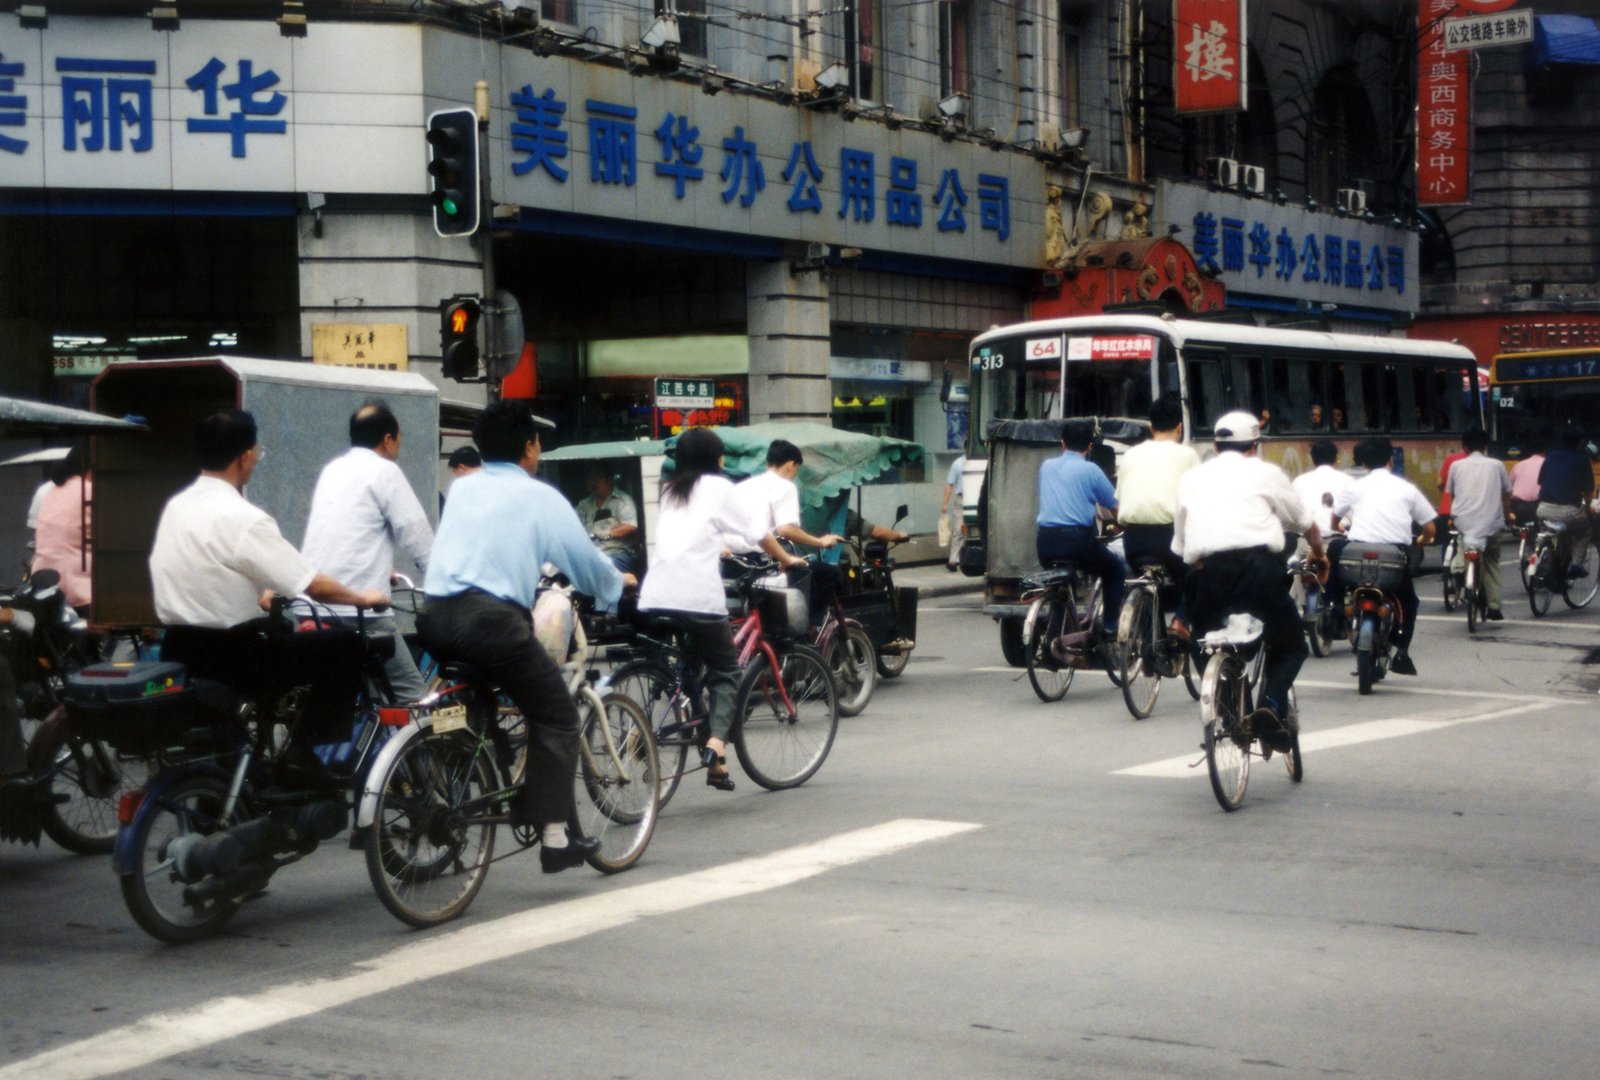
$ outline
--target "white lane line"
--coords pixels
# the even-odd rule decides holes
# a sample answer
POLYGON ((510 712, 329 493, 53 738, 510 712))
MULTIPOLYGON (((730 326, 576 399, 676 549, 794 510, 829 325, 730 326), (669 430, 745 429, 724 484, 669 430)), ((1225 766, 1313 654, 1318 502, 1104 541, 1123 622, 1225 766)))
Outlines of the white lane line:
MULTIPOLYGON (((1488 721, 1551 708, 1568 702, 1539 701, 1531 703, 1452 719, 1432 720, 1413 717, 1401 717, 1378 720, 1320 731, 1302 733, 1301 746, 1304 753, 1435 731, 1456 725, 1488 721)), ((1206 769, 1194 767, 1201 754, 1197 751, 1186 756, 1166 759, 1115 771, 1112 775, 1167 778, 1206 776, 1206 769)))
MULTIPOLYGON (((1592 634, 1596 627, 1594 622, 1574 622, 1562 619, 1504 619, 1498 622, 1482 624, 1485 631, 1491 631, 1497 626, 1533 627, 1551 629, 1572 629, 1592 634)), ((1417 621, 1457 623, 1465 627, 1465 613, 1453 615, 1417 615, 1417 621)))
POLYGON ((902 819, 762 856, 656 882, 543 907, 426 938, 356 965, 346 974, 274 986, 250 995, 221 998, 196 1008, 145 1017, 131 1025, 65 1045, 1 1068, 0 1077, 92 1078, 133 1069, 226 1040, 412 984, 608 930, 642 919, 782 887, 832 870, 982 827, 974 823, 902 819))
MULTIPOLYGON (((1578 699, 1520 693, 1444 689, 1424 686, 1394 685, 1403 676, 1387 677, 1375 692, 1380 695, 1399 694, 1478 699, 1490 701, 1501 701, 1571 705, 1578 699)), ((1299 688, 1339 690, 1346 691, 1356 686, 1354 681, 1325 681, 1296 678, 1294 685, 1299 688)))
POLYGON ((968 669, 972 673, 1001 673, 1017 675, 1025 674, 1025 669, 1020 667, 1003 666, 981 666, 968 669))

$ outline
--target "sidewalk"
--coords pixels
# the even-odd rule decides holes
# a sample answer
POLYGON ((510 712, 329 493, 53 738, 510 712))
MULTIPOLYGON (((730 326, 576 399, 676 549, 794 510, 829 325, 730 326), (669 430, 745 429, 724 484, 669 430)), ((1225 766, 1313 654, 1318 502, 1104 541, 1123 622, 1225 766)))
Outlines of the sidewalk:
POLYGON ((896 586, 916 586, 922 598, 969 594, 976 595, 982 591, 983 577, 967 577, 958 572, 952 573, 947 570, 943 561, 934 563, 911 566, 896 566, 894 573, 896 586))

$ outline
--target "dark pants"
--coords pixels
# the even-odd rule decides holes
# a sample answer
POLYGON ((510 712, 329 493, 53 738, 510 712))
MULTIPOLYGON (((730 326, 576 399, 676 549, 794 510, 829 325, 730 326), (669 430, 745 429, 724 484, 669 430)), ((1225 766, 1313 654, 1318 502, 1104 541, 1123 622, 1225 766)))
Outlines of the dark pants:
POLYGON ((1177 588, 1168 593, 1164 590, 1161 599, 1164 610, 1176 610, 1181 616, 1184 612, 1182 601, 1182 588, 1190 569, 1171 549, 1174 532, 1173 525, 1151 525, 1129 524, 1124 526, 1124 555, 1130 570, 1137 572, 1143 563, 1157 562, 1162 565, 1177 588))
POLYGON ((1524 500, 1512 498, 1510 506, 1511 512, 1515 519, 1516 526, 1532 529, 1536 527, 1538 500, 1524 500))
POLYGON ((439 661, 456 660, 480 669, 516 705, 529 727, 527 775, 517 805, 518 818, 525 823, 550 824, 567 821, 574 809, 574 780, 578 760, 579 715, 558 667, 534 637, 529 610, 482 592, 471 591, 448 597, 429 597, 424 611, 416 623, 422 643, 439 661))
MULTIPOLYGON (((1395 633, 1394 642, 1398 652, 1407 652, 1414 633, 1419 609, 1419 601, 1410 572, 1408 568, 1400 585, 1392 590, 1401 607, 1402 620, 1395 633)), ((1330 563, 1329 590, 1337 607, 1343 609, 1346 585, 1340 574, 1340 555, 1350 540, 1344 536, 1330 542, 1326 547, 1330 563)), ((1394 545, 1404 557, 1408 552, 1409 545, 1394 545)))
POLYGON ((1094 529, 1089 526, 1040 526, 1037 535, 1037 553, 1042 564, 1048 566, 1064 562, 1070 562, 1100 579, 1104 598, 1105 630, 1108 636, 1115 634, 1124 592, 1126 566, 1096 538, 1094 529))
POLYGON ((24 772, 27 765, 25 744, 10 658, 0 654, 0 777, 24 772))
POLYGON ((346 737, 364 676, 365 644, 354 630, 336 628, 294 633, 282 621, 259 619, 225 630, 180 626, 167 628, 162 644, 162 659, 184 664, 193 677, 221 682, 248 698, 259 700, 275 697, 295 688, 307 686, 302 715, 306 731, 315 741, 346 737))
POLYGON ((686 652, 704 666, 703 685, 709 696, 709 736, 725 741, 729 738, 733 723, 734 709, 741 673, 728 617, 724 616, 677 611, 651 610, 650 614, 669 615, 681 622, 686 652))
POLYGON ((1283 559, 1277 554, 1261 549, 1210 554, 1188 575, 1185 592, 1187 609, 1196 629, 1196 641, 1205 633, 1221 627, 1231 612, 1248 612, 1263 621, 1263 647, 1262 692, 1258 705, 1271 706, 1281 719, 1285 711, 1290 687, 1309 653, 1303 634, 1300 613, 1288 590, 1283 559))
POLYGON ((842 576, 838 565, 811 558, 808 562, 810 572, 809 595, 808 603, 811 623, 814 627, 821 625, 827 611, 832 607, 842 576))

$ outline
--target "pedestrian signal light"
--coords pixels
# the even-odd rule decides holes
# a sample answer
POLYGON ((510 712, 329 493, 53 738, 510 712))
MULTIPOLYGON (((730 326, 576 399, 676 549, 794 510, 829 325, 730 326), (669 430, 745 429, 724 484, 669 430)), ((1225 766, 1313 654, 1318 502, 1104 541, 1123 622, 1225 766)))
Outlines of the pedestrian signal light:
POLYGON ((480 347, 478 340, 478 327, 482 311, 480 299, 473 297, 455 297, 441 302, 441 356, 443 373, 446 377, 461 381, 475 379, 479 372, 480 347))
POLYGON ((428 118, 426 138, 429 148, 430 195, 435 230, 441 236, 466 236, 476 232, 480 223, 479 133, 476 111, 471 108, 457 108, 434 112, 428 118))

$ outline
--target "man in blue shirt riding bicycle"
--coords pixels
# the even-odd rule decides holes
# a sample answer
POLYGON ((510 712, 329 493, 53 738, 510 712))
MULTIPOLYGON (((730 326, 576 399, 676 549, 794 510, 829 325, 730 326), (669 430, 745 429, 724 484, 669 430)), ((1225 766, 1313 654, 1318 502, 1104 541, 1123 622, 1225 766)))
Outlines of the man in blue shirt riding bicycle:
POLYGON ((1104 637, 1114 640, 1123 597, 1126 568, 1119 558, 1098 541, 1096 525, 1101 507, 1113 514, 1118 504, 1115 491, 1105 472, 1087 458, 1094 440, 1093 424, 1084 420, 1068 420, 1063 424, 1060 437, 1063 453, 1040 465, 1036 547, 1039 559, 1045 567, 1068 561, 1100 579, 1104 600, 1104 637))

